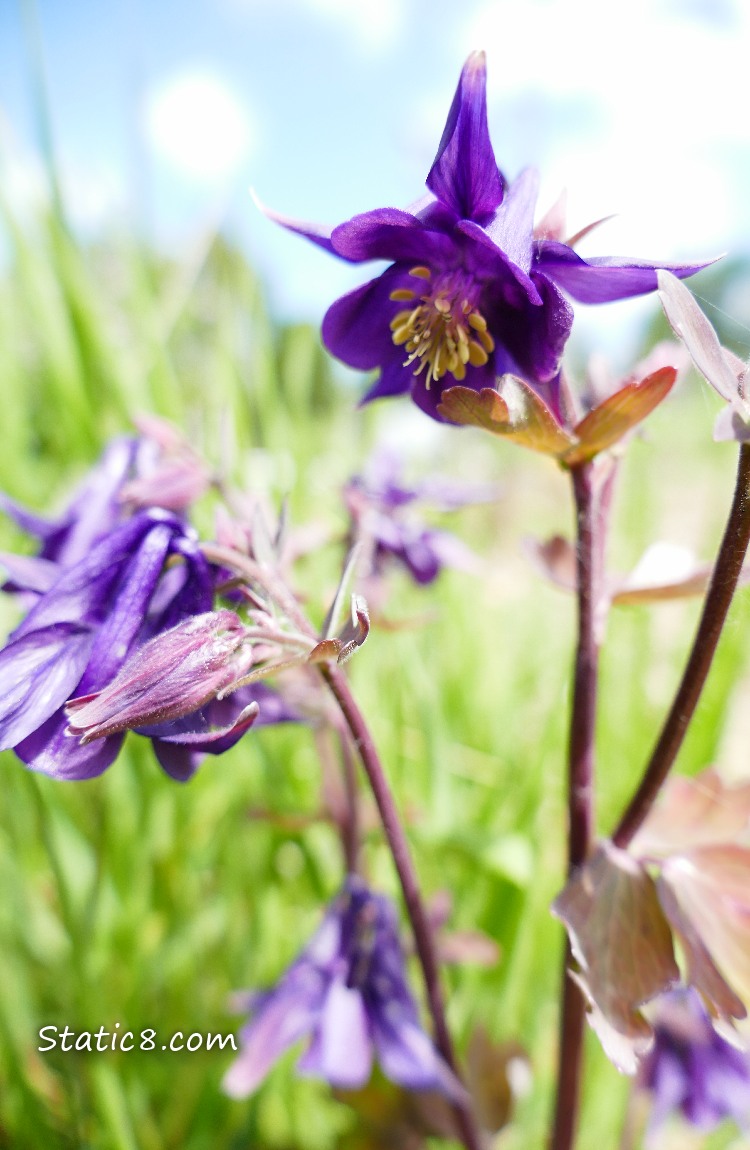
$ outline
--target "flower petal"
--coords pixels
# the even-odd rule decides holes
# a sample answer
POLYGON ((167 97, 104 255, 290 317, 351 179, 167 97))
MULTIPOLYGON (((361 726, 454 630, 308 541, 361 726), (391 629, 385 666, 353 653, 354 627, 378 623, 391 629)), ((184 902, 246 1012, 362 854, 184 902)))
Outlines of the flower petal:
POLYGON ((713 327, 688 289, 666 271, 660 270, 658 274, 659 296, 667 318, 676 335, 683 341, 697 369, 724 399, 734 404, 740 396, 738 380, 713 327))
POLYGON ((539 175, 536 169, 530 167, 523 170, 508 188, 503 201, 485 230, 500 250, 524 272, 528 274, 531 270, 533 253, 533 222, 539 184, 539 175))
POLYGON ((431 1041, 420 1027, 411 1021, 395 1022, 391 1025, 380 1017, 373 1017, 373 1030, 378 1059, 384 1074, 393 1081, 410 1090, 420 1091, 437 1090, 456 1103, 466 1103, 466 1091, 452 1071, 437 1053, 431 1041))
POLYGON ((78 781, 96 777, 103 773, 116 759, 124 737, 118 734, 89 745, 83 746, 66 734, 67 720, 62 708, 21 742, 14 747, 15 753, 31 769, 61 780, 73 780, 78 781))
POLYGON ((59 575, 59 568, 57 564, 49 560, 33 556, 16 555, 3 551, 0 555, 0 563, 10 577, 1 589, 13 593, 19 591, 43 594, 49 590, 59 575))
MULTIPOLYGON (((394 359, 400 363, 404 353, 392 343, 390 322, 398 308, 389 297, 392 290, 404 280, 403 272, 388 269, 385 273, 348 293, 334 302, 327 311, 322 324, 322 337, 327 350, 350 366, 360 370, 372 370, 394 359)), ((406 390, 409 383, 407 373, 401 390, 406 390)))
POLYGON ((297 220, 279 214, 264 205, 253 192, 253 198, 256 205, 270 220, 290 231, 303 236, 332 254, 336 254, 331 243, 331 229, 323 225, 297 220))
POLYGON ((544 276, 535 272, 531 274, 541 299, 541 306, 535 306, 530 302, 515 310, 499 308, 486 316, 489 328, 496 340, 507 352, 514 366, 504 368, 502 374, 509 373, 525 378, 557 414, 558 373, 563 352, 573 321, 573 309, 554 284, 544 276))
POLYGON ((349 988, 339 979, 334 979, 330 984, 311 1046, 298 1063, 298 1069, 304 1073, 322 1077, 335 1087, 347 1090, 354 1090, 366 1085, 371 1073, 373 1049, 368 1020, 361 995, 356 989, 349 988))
POLYGON ((484 52, 474 52, 467 60, 462 71, 435 160, 426 180, 428 188, 461 218, 480 220, 495 210, 502 201, 504 190, 504 180, 497 166, 488 131, 486 103, 486 63, 484 52))
POLYGON ((407 211, 393 208, 382 208, 360 214, 334 228, 331 237, 334 253, 351 262, 360 262, 373 259, 386 259, 392 261, 418 261, 423 264, 442 264, 451 259, 455 252, 455 244, 445 232, 433 229, 420 219, 407 211))
MULTIPOLYGON (((242 1051, 223 1078, 222 1089, 232 1098, 243 1098, 254 1092, 274 1063, 284 1052, 313 1028, 319 1016, 324 988, 322 978, 309 978, 307 985, 294 976, 294 967, 276 989, 264 999, 256 1016, 241 1032, 242 1051)), ((306 975, 317 973, 306 968, 306 975)))
POLYGON ((22 741, 61 707, 79 681, 87 664, 93 641, 93 633, 69 623, 55 625, 32 632, 9 643, 0 653, 0 748, 9 748, 22 741))
POLYGON ((566 245, 555 241, 540 241, 537 246, 536 267, 575 299, 584 303, 602 303, 637 296, 657 289, 657 270, 667 270, 681 279, 692 275, 716 261, 713 259, 694 264, 671 264, 618 257, 594 257, 586 261, 566 245))

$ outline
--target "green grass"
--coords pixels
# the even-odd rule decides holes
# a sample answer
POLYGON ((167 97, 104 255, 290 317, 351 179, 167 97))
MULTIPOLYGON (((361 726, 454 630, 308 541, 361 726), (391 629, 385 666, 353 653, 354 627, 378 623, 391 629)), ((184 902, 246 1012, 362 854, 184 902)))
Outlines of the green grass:
MULTIPOLYGON (((321 1150, 336 1145, 353 1118, 320 1084, 296 1079, 287 1058, 253 1100, 232 1103, 218 1090, 229 1054, 40 1054, 38 1028, 66 1022, 73 1030, 156 1028, 159 1034, 229 1031, 237 1024, 225 1005, 232 989, 272 982, 308 936, 341 877, 340 850, 331 827, 318 821, 291 832, 277 821, 249 817, 259 807, 285 817, 316 812, 321 778, 311 734, 304 728, 250 733, 230 754, 209 761, 186 787, 163 777, 146 744, 132 737, 117 763, 101 779, 74 785, 32 775, 9 753, 2 757, 0 950, 0 1146, 105 1150, 206 1150, 210 1147, 321 1150)), ((417 590, 395 574, 389 614, 403 619, 429 614, 421 627, 378 629, 351 665, 352 678, 409 825, 409 835, 427 896, 447 887, 454 899, 453 927, 484 930, 501 948, 498 966, 449 970, 449 1018, 462 1048, 479 1020, 495 1038, 518 1038, 532 1057, 533 1087, 499 1144, 510 1150, 543 1147, 554 1077, 556 1000, 561 932, 547 910, 564 873, 564 760, 573 620, 573 599, 542 582, 520 553, 524 536, 568 531, 572 515, 565 477, 549 463, 468 432, 444 434, 431 467, 502 483, 498 504, 469 510, 452 522, 488 564, 482 577, 448 572, 433 589, 417 590)), ((57 506, 109 436, 127 429, 130 414, 145 410, 173 418, 232 482, 253 484, 275 503, 288 494, 293 522, 320 521, 336 534, 346 525, 338 491, 387 423, 408 416, 406 400, 360 412, 353 394, 337 385, 312 329, 278 325, 268 313, 263 286, 241 256, 218 237, 184 265, 168 262, 127 239, 84 250, 54 216, 23 230, 5 215, 12 260, 0 283, 0 308, 5 432, 0 467, 1 488, 44 511, 57 506)), ((611 551, 614 565, 626 569, 652 538, 677 538, 709 557, 731 495, 734 451, 710 442, 711 406, 696 384, 664 405, 629 451, 618 491, 611 551)), ((603 662, 599 729, 601 830, 610 828, 635 784, 672 691, 695 624, 695 603, 615 610, 603 662)), ((679 767, 690 773, 715 760, 735 686, 747 669, 748 601, 744 591, 737 603, 679 767)), ((580 1150, 616 1148, 627 1088, 591 1039, 580 1150)), ((334 546, 299 572, 313 617, 323 618, 341 556, 334 546)), ((365 858, 373 882, 397 897, 395 878, 378 831, 368 833, 365 858)), ((24 545, 10 524, 1 524, 3 548, 24 545)), ((0 622, 9 629, 17 608, 7 599, 0 604, 0 622)))

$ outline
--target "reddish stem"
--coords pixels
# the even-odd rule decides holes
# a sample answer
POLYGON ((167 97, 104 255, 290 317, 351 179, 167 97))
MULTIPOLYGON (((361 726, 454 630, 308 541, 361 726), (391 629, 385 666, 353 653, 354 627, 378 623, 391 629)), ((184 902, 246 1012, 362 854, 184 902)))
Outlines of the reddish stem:
POLYGON ((639 786, 613 835, 613 841, 619 847, 626 848, 647 816, 677 756, 698 703, 712 663, 742 568, 750 539, 750 444, 742 444, 740 448, 735 493, 695 637, 679 687, 639 786))
MULTIPOLYGON (((568 874, 584 862, 592 841, 594 820, 595 723, 596 719, 600 616, 603 606, 600 571, 602 565, 605 528, 605 501, 597 484, 593 465, 588 463, 572 469, 571 474, 576 509, 578 636, 574 667, 568 762, 568 874)), ((554 1150, 571 1150, 575 1138, 579 1109, 585 1023, 585 1001, 579 986, 570 976, 571 951, 569 941, 565 948, 562 976, 557 1095, 550 1147, 554 1150)))
MULTIPOLYGON (((422 968, 429 1008, 433 1023, 436 1046, 447 1064, 457 1074, 453 1045, 447 1025, 437 957, 432 934, 422 899, 417 877, 402 824, 376 748, 366 723, 356 703, 344 674, 334 666, 322 664, 318 668, 334 695, 349 728, 372 790, 402 889, 404 900, 414 936, 417 955, 422 968)), ((455 1115, 466 1150, 481 1150, 481 1137, 468 1107, 455 1106, 455 1115)))

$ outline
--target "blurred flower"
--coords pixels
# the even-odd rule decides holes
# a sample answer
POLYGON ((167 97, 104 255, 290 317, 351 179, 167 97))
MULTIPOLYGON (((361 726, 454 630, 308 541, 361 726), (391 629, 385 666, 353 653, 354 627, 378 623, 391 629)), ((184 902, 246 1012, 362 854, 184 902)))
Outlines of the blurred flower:
POLYGON ((463 1090, 420 1026, 416 1005, 407 984, 394 909, 385 897, 372 893, 360 878, 350 875, 329 909, 317 933, 271 992, 243 996, 243 1005, 250 1009, 251 1019, 240 1033, 242 1051, 227 1073, 223 1085, 226 1092, 236 1098, 247 1096, 256 1089, 275 1061, 290 1047, 308 1035, 311 1043, 297 1066, 301 1072, 323 1078, 340 1089, 357 1089, 369 1081, 374 1053, 386 1077, 411 1090, 437 1090, 454 1100, 463 1099, 463 1090))
POLYGON ((3 553, 0 560, 11 577, 4 587, 5 591, 21 591, 33 598, 47 591, 58 574, 58 568, 73 566, 85 557, 94 544, 106 536, 123 517, 119 495, 123 485, 134 466, 139 445, 136 439, 120 437, 111 442, 96 465, 92 468, 69 505, 57 519, 47 519, 32 512, 0 493, 0 509, 10 516, 23 531, 37 538, 41 545, 37 557, 19 556, 3 553))
MULTIPOLYGON (((330 351, 352 367, 380 372, 364 400, 410 392, 415 402, 434 419, 452 418, 438 409, 444 389, 462 381, 474 391, 492 387, 497 376, 512 372, 528 382, 558 413, 558 378, 561 356, 572 325, 572 309, 560 290, 585 303, 605 302, 653 291, 656 283, 656 264, 605 257, 585 261, 550 231, 537 238, 532 227, 539 177, 528 168, 510 185, 497 167, 487 126, 485 56, 477 51, 465 63, 435 160, 427 177, 428 194, 406 210, 385 208, 367 212, 330 230, 273 216, 279 222, 346 260, 356 263, 375 259, 393 261, 381 275, 331 305, 323 322, 323 340, 330 351)), ((691 275, 703 264, 672 267, 678 276, 691 275)))
POLYGON ((678 1110, 691 1125, 703 1131, 712 1130, 726 1118, 732 1119, 745 1131, 750 1125, 750 1058, 716 1033, 698 995, 693 991, 676 991, 658 999, 654 1026, 655 1042, 639 1071, 639 1083, 653 1095, 653 1102, 646 1141, 653 1144, 665 1120, 678 1110))
POLYGON ((373 459, 364 474, 353 476, 344 488, 344 499, 351 518, 350 541, 364 544, 367 565, 366 576, 381 576, 390 561, 402 565, 416 582, 423 585, 433 582, 446 565, 466 570, 477 567, 477 560, 471 551, 453 534, 427 526, 414 509, 414 504, 430 502, 445 509, 453 509, 469 503, 488 500, 497 497, 497 488, 489 485, 467 484, 442 479, 426 480, 407 486, 402 479, 400 462, 393 456, 382 452, 373 459))

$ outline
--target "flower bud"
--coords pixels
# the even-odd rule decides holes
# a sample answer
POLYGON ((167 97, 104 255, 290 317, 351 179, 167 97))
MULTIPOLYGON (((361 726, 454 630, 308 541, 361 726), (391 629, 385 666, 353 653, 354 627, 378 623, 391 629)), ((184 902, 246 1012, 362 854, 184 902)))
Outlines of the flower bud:
POLYGON ((69 735, 81 736, 82 744, 121 731, 169 721, 189 714, 203 706, 246 672, 253 660, 249 646, 244 647, 245 629, 239 617, 231 610, 218 610, 191 617, 145 643, 123 666, 118 674, 103 690, 70 700, 66 708, 69 735))

